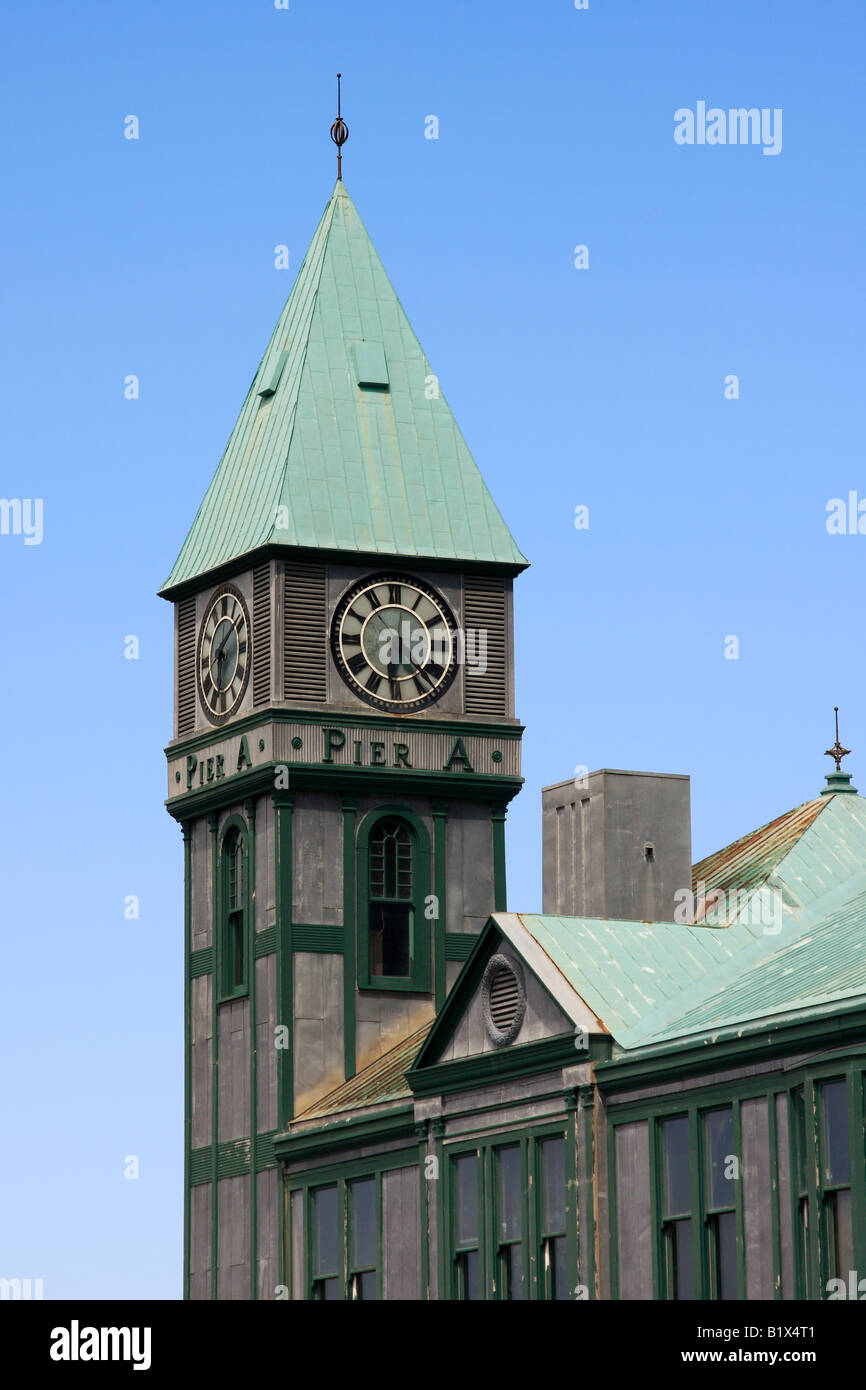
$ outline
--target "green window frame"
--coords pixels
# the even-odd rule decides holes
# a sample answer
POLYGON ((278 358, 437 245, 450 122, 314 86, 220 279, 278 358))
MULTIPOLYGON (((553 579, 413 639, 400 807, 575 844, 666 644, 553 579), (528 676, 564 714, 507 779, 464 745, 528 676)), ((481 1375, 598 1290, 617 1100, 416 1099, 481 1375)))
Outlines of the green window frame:
POLYGON ((249 994, 251 897, 249 844, 247 828, 241 817, 232 816, 224 826, 220 843, 218 925, 217 945, 218 997, 223 1002, 249 994))
MULTIPOLYGON (((448 1146, 446 1153, 446 1196, 448 1263, 445 1297, 461 1301, 549 1301, 569 1298, 569 1289, 577 1283, 576 1242, 568 1237, 569 1205, 575 1187, 569 1187, 568 1134, 565 1122, 551 1127, 502 1133, 481 1141, 466 1141, 448 1146)), ((572 1206, 570 1223, 576 1234, 576 1222, 572 1206)))
POLYGON ((306 1190, 307 1268, 306 1298, 315 1301, 372 1301, 382 1298, 382 1172, 374 1172, 310 1185, 306 1190))
POLYGON ((357 836, 358 929, 357 984, 363 989, 421 993, 431 993, 431 921, 427 914, 430 889, 430 837, 422 820, 407 808, 395 805, 379 807, 362 821, 357 836))
POLYGON ((808 1076, 789 1092, 790 1133, 795 1179, 792 1192, 797 1297, 826 1299, 829 1279, 841 1279, 847 1283, 853 1271, 858 1271, 866 1246, 856 1218, 856 1208, 863 1203, 864 1174, 863 1153, 856 1150, 855 1135, 863 1125, 863 1090, 866 1073, 849 1067, 843 1072, 829 1070, 808 1076), (859 1257, 855 1247, 861 1245, 859 1257))

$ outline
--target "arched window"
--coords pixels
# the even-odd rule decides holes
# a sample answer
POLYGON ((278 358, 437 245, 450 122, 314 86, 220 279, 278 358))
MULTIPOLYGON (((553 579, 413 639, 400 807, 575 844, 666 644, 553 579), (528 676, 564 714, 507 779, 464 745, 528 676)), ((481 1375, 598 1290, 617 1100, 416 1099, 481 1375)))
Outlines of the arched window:
POLYGON ((371 832, 369 843, 369 967, 371 977, 409 978, 411 974, 413 935, 413 843, 411 833, 403 821, 394 816, 379 821, 371 832))
POLYGON ((232 826, 224 836, 222 848, 222 874, 221 991, 223 997, 245 994, 248 988, 247 973, 248 865, 245 838, 238 826, 232 826))
POLYGON ((388 806, 371 813, 360 826, 357 843, 358 923, 358 983, 361 988, 429 993, 431 986, 431 921, 434 915, 430 905, 430 837, 423 820, 407 808, 388 806))

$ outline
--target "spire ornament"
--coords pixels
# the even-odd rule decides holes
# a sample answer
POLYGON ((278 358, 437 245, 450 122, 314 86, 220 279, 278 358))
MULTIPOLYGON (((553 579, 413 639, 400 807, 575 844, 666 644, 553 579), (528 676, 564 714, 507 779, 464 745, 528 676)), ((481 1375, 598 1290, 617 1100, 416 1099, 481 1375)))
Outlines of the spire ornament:
POLYGON ((838 707, 834 707, 835 718, 836 740, 834 745, 825 751, 825 755, 833 758, 835 762, 835 770, 826 776, 826 787, 822 790, 821 795, 830 795, 842 793, 856 793, 856 789, 851 784, 852 773, 841 770, 841 760, 852 751, 841 745, 839 733, 838 707))
POLYGON ((338 108, 337 117, 331 126, 330 131, 331 138, 337 147, 337 180, 342 182, 341 163, 341 150, 349 135, 349 130, 341 115, 341 74, 337 73, 338 89, 338 108))
POLYGON ((829 749, 825 751, 825 756, 829 756, 835 759, 837 773, 841 771, 841 761, 843 757, 849 755, 851 751, 841 745, 839 738, 839 728, 838 711, 839 707, 834 707, 835 718, 836 740, 835 745, 829 749))

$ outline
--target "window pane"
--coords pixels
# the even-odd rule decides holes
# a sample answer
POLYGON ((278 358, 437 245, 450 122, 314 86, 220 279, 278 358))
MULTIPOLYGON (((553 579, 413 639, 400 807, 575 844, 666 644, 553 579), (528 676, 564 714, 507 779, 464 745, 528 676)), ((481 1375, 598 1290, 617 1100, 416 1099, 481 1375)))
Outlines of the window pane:
POLYGON ((355 1298, 365 1301, 375 1301, 377 1296, 376 1279, 376 1272, 366 1272, 355 1276, 355 1298))
POLYGON ((712 1208, 726 1207, 735 1205, 735 1185, 733 1176, 726 1177, 725 1172, 729 1158, 733 1156, 733 1113, 730 1107, 709 1112, 705 1116, 705 1129, 708 1193, 708 1205, 712 1208))
POLYGON ((365 1179, 351 1184, 351 1264, 353 1269, 376 1265, 376 1204, 375 1179, 365 1179))
POLYGON ((689 1213, 691 1209, 688 1118, 684 1116, 662 1122, 664 1160, 664 1216, 671 1217, 689 1213))
POLYGON ((691 1219, 675 1222, 673 1230, 674 1280, 674 1297, 679 1300, 692 1300, 694 1296, 694 1272, 692 1250, 691 1219))
MULTIPOLYGON (((314 1224, 315 1230, 314 1253, 314 1277, 336 1275, 338 1271, 338 1230, 337 1207, 337 1186, 330 1187, 316 1190, 314 1194, 314 1224)), ((326 1292, 325 1298, 337 1296, 326 1292)))
POLYGON ((735 1300, 738 1296, 736 1246, 736 1217, 734 1212, 727 1212, 714 1217, 715 1229, 716 1287, 718 1297, 723 1300, 735 1300))
POLYGON ((567 1300, 568 1294, 566 1263, 566 1239, 564 1235, 549 1240, 547 1244, 549 1253, 549 1277, 550 1297, 554 1300, 567 1300))
POLYGON ((502 1248, 500 1255, 500 1265, 503 1284, 500 1297, 505 1300, 523 1300, 524 1296, 523 1285, 523 1248, 521 1244, 512 1244, 502 1248))
POLYGON ((541 1154, 543 1229, 545 1234, 564 1230, 566 1225, 565 1214, 565 1143, 563 1137, 544 1141, 540 1146, 541 1154))
POLYGON ((411 907, 373 901, 370 905, 370 973, 375 976, 398 977, 409 977, 410 971, 411 907))
POLYGON ((476 1154, 461 1156, 455 1162, 455 1182, 457 1197, 457 1242, 461 1245, 472 1244, 478 1241, 478 1159, 476 1154))
POLYGON ((521 1211, 522 1201, 521 1166, 521 1153, 519 1144, 498 1151, 499 1181, 499 1240, 519 1239, 522 1229, 521 1211))
POLYGON ((847 1087, 844 1081, 825 1084, 821 1089, 824 1123, 824 1149, 825 1183, 850 1183, 850 1158, 848 1140, 847 1087))
POLYGON ((480 1300, 480 1268, 478 1250, 464 1251, 458 1256, 460 1275, 460 1295, 462 1299, 476 1301, 480 1300))

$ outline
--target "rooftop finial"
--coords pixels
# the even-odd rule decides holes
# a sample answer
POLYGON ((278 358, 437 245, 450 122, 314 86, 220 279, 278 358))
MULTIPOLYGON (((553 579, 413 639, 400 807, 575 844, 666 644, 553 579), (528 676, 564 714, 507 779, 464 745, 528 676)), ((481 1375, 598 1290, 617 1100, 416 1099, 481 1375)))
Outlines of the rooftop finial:
POLYGON ((341 74, 337 73, 338 91, 338 108, 337 117, 330 129, 330 135, 337 147, 337 178, 339 182, 342 178, 341 165, 341 149, 349 135, 349 130, 341 115, 341 74))
POLYGON ((851 750, 843 747, 840 742, 839 735, 838 707, 834 707, 836 739, 834 746, 825 751, 825 756, 829 756, 835 759, 837 773, 841 770, 841 761, 843 757, 849 754, 851 750))

